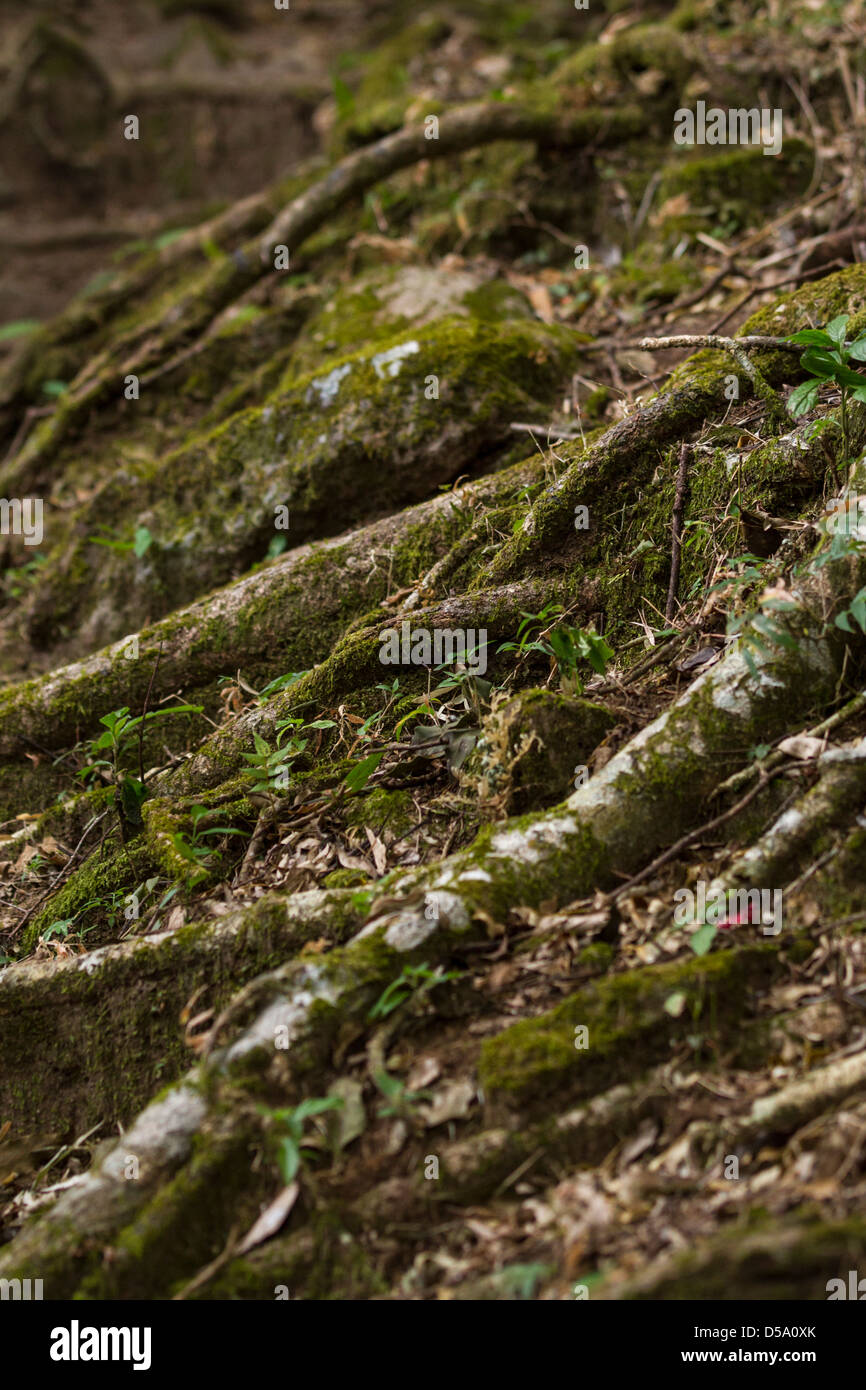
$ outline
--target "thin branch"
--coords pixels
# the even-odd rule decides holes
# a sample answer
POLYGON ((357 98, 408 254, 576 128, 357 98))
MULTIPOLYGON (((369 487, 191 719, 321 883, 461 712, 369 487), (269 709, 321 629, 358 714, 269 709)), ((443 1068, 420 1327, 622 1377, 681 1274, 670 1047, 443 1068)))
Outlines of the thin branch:
POLYGON ((679 461, 672 521, 672 558, 670 580, 665 610, 665 621, 670 621, 673 617, 678 592, 681 561, 682 541, 685 500, 688 488, 688 467, 691 450, 684 440, 680 445, 679 461))
POLYGON ((143 753, 143 739, 144 727, 148 709, 150 697, 158 669, 162 653, 163 643, 160 643, 154 666, 146 693, 144 703, 138 735, 138 748, 139 780, 142 785, 144 784, 143 753))

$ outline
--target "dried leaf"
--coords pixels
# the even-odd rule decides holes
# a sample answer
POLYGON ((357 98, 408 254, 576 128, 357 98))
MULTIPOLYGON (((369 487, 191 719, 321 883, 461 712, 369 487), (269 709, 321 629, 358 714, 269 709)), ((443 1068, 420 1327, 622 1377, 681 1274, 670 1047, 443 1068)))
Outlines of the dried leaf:
POLYGON ((235 1251, 239 1256, 259 1245, 277 1233, 289 1215, 297 1199, 300 1190, 298 1182, 294 1182, 282 1190, 261 1214, 235 1251))
POLYGON ((782 739, 778 745, 779 750, 789 756, 804 760, 811 760, 820 756, 826 747, 823 739, 803 734, 782 739))
POLYGON ((468 1081, 457 1081, 447 1084, 434 1095, 432 1103, 424 1109, 424 1117, 427 1127, 432 1127, 452 1119, 461 1118, 466 1115, 475 1098, 475 1087, 468 1081))

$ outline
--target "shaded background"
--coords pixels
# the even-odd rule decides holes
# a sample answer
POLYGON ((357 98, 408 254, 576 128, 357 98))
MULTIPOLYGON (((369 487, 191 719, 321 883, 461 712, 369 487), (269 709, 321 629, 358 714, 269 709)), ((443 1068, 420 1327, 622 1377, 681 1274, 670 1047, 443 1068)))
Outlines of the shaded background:
MULTIPOLYGON (((626 6, 616 0, 597 1, 590 13, 578 13, 564 0, 537 0, 531 5, 472 0, 419 8, 402 0, 293 0, 290 12, 275 10, 270 0, 39 0, 5 0, 0 10, 0 321, 52 315, 113 258, 121 262, 159 229, 186 226, 278 178, 306 156, 374 138, 402 121, 401 82, 440 100, 465 100, 488 93, 536 61, 539 40, 567 53, 626 6), (123 139, 123 116, 139 116, 140 140, 123 139)), ((630 4, 628 13, 662 13, 671 6, 630 4)))

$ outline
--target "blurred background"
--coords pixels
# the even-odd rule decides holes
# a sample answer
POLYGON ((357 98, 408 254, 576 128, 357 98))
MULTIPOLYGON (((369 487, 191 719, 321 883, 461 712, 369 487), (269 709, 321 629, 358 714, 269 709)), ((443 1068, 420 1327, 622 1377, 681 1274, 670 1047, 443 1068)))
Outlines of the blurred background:
POLYGON ((532 5, 475 0, 418 7, 402 0, 291 0, 290 11, 276 10, 272 0, 43 0, 2 0, 0 7, 0 321, 49 317, 106 265, 134 254, 158 229, 187 226, 292 170, 301 159, 364 142, 401 124, 408 99, 464 100, 494 92, 510 81, 534 76, 539 62, 555 64, 622 10, 651 17, 671 7, 598 1, 579 17, 565 0, 535 0, 532 5), (139 117, 140 140, 124 139, 123 118, 130 113, 139 117))

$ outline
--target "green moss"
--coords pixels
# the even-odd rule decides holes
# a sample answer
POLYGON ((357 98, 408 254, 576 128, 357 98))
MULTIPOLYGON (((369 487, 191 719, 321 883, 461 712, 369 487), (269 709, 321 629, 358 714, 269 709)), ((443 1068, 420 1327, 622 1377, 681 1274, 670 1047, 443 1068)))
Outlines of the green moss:
POLYGON ((685 962, 653 966, 593 982, 540 1018, 522 1021, 482 1045, 478 1077, 488 1097, 525 1102, 542 1100, 552 1092, 578 1097, 597 1093, 670 1056, 671 1047, 689 1034, 704 1033, 715 1044, 734 1044, 748 1016, 748 991, 766 983, 781 969, 778 953, 772 945, 714 954, 685 962), (665 1000, 680 990, 686 993, 689 1005, 678 1019, 665 1011, 665 1000), (580 1027, 587 1029, 585 1050, 581 1045, 580 1027))
POLYGON ((814 159, 813 151, 803 140, 787 138, 778 156, 768 157, 760 147, 733 148, 711 154, 686 154, 667 166, 658 194, 662 208, 670 199, 686 197, 688 209, 669 214, 660 230, 671 237, 720 225, 719 230, 725 234, 764 218, 778 205, 799 198, 808 186, 814 159))
POLYGON ((154 866, 148 847, 140 839, 111 849, 96 850, 69 878, 63 886, 34 917, 26 928, 22 941, 22 950, 26 954, 34 949, 40 937, 55 921, 76 918, 74 932, 91 925, 96 931, 88 937, 88 944, 98 945, 112 937, 107 922, 110 901, 120 890, 133 888, 151 872, 154 866), (89 904, 94 904, 84 916, 76 917, 89 904))
POLYGON ((328 873, 322 880, 323 886, 327 888, 345 888, 354 887, 368 882, 370 876, 362 870, 358 869, 341 868, 328 873))
POLYGON ((847 1220, 825 1221, 804 1206, 783 1221, 772 1220, 764 1209, 752 1209, 743 1220, 715 1237, 700 1249, 679 1252, 657 1279, 639 1280, 624 1293, 627 1298, 661 1300, 746 1300, 750 1302, 827 1300, 829 1279, 841 1279, 848 1292, 848 1271, 862 1266, 866 1253, 866 1223, 856 1214, 847 1220))
POLYGON ((388 514, 419 500, 510 439, 509 421, 552 399, 577 361, 579 346, 568 331, 527 319, 486 323, 460 312, 408 332, 393 332, 358 351, 330 356, 317 370, 298 377, 290 369, 265 404, 241 411, 157 461, 134 460, 101 487, 96 498, 65 514, 51 563, 34 586, 32 599, 41 641, 55 640, 62 625, 83 624, 98 609, 101 640, 129 631, 143 608, 156 616, 189 601, 263 559, 274 536, 277 508, 288 508, 290 539, 295 545, 332 531, 334 514, 345 527, 378 513, 388 514), (99 570, 93 568, 91 537, 118 518, 127 530, 146 524, 154 540, 144 556, 101 550, 99 570))
POLYGON ((368 827, 380 835, 387 827, 399 837, 417 820, 411 791, 403 789, 391 790, 377 786, 371 791, 349 801, 345 813, 346 824, 354 826, 368 827))
POLYGON ((604 942, 594 942, 581 950, 577 957, 578 967, 590 969, 601 974, 605 973, 613 963, 616 955, 614 948, 609 944, 604 942))

